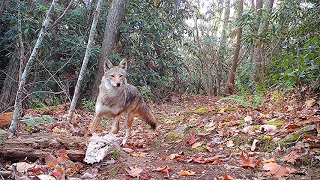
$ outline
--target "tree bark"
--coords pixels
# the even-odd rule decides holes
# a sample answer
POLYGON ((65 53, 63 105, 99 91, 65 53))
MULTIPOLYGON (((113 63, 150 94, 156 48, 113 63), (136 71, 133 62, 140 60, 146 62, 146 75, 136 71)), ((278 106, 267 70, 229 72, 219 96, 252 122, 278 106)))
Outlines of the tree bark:
MULTIPOLYGON (((23 40, 23 36, 22 25, 21 20, 22 22, 21 12, 20 8, 21 8, 20 0, 16 1, 18 2, 18 21, 19 37, 19 48, 20 58, 19 75, 19 83, 21 80, 23 71, 25 62, 24 47, 23 40)), ((20 105, 21 107, 21 104, 20 105)))
POLYGON ((10 110, 11 111, 13 110, 12 106, 13 106, 15 99, 15 94, 17 91, 18 87, 18 83, 17 81, 19 77, 19 65, 15 60, 14 58, 11 58, 8 65, 6 69, 6 75, 3 86, 1 91, 0 102, 0 110, 1 112, 10 110))
POLYGON ((37 159, 42 158, 48 153, 51 153, 63 148, 67 150, 68 156, 70 160, 82 162, 84 158, 87 145, 86 144, 88 139, 86 137, 68 136, 62 136, 58 134, 50 133, 35 133, 35 134, 19 136, 18 138, 14 138, 5 140, 4 143, 0 144, 0 157, 6 160, 14 161, 18 161, 22 160, 26 158, 26 156, 29 161, 33 161, 37 159))
POLYGON ((104 73, 104 69, 103 67, 106 57, 110 56, 116 43, 117 36, 119 35, 119 29, 121 24, 124 17, 125 8, 126 4, 126 0, 113 0, 109 11, 105 28, 103 41, 102 44, 102 49, 100 55, 100 57, 98 63, 98 70, 96 75, 95 76, 95 82, 91 92, 91 95, 90 100, 94 102, 95 102, 99 92, 99 87, 101 80, 102 77, 104 73))
POLYGON ((86 49, 85 55, 76 85, 75 90, 72 101, 71 103, 69 112, 67 118, 68 121, 71 122, 72 117, 75 110, 78 99, 80 95, 80 90, 85 74, 86 70, 90 55, 91 55, 91 50, 94 38, 94 36, 96 32, 96 27, 98 22, 99 16, 100 13, 103 0, 99 0, 95 11, 93 20, 92 25, 90 31, 89 37, 86 49))
MULTIPOLYGON (((262 68, 264 53, 263 55, 264 43, 264 37, 262 37, 262 33, 266 31, 268 29, 269 19, 270 13, 271 15, 274 0, 266 0, 263 6, 265 7, 263 8, 268 10, 266 16, 267 19, 265 21, 261 21, 258 28, 257 37, 259 37, 259 38, 254 49, 253 56, 253 62, 256 64, 255 69, 255 81, 259 81, 258 73, 259 75, 262 71, 263 67, 262 68)), ((262 18, 262 14, 260 14, 261 16, 262 18)))
POLYGON ((4 11, 6 0, 2 0, 2 2, 0 8, 0 19, 1 19, 3 11, 4 11))
POLYGON ((28 61, 27 62, 24 70, 21 77, 21 82, 20 80, 18 89, 15 100, 13 117, 9 130, 10 134, 11 132, 11 136, 14 134, 18 120, 20 119, 21 113, 20 115, 21 109, 20 110, 21 99, 22 95, 24 86, 26 82, 27 75, 31 67, 32 62, 33 62, 36 57, 41 43, 45 35, 46 29, 47 28, 50 21, 50 15, 53 11, 56 3, 58 0, 53 0, 50 7, 46 17, 43 23, 36 43, 28 61))
POLYGON ((240 50, 241 46, 242 28, 240 23, 239 22, 241 21, 243 9, 243 0, 238 0, 238 25, 236 43, 236 47, 235 52, 233 58, 232 65, 229 76, 227 86, 227 93, 232 94, 234 91, 235 87, 235 75, 237 67, 239 55, 240 50))
POLYGON ((229 22, 230 10, 230 0, 226 0, 225 3, 225 10, 224 14, 223 25, 222 29, 220 45, 218 53, 219 58, 217 59, 216 70, 216 77, 217 75, 216 82, 217 92, 217 96, 219 96, 221 89, 220 91, 221 83, 221 66, 222 68, 221 63, 224 59, 225 58, 224 55, 226 50, 227 36, 227 30, 229 22))

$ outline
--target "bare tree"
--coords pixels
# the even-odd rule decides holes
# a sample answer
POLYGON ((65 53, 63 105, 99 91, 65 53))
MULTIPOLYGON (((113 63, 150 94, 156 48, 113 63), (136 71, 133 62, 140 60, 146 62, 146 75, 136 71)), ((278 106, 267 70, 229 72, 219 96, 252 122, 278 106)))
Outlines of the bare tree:
POLYGON ((94 16, 91 27, 88 41, 86 49, 85 55, 76 85, 75 90, 67 118, 68 121, 71 122, 72 117, 75 110, 78 99, 80 94, 80 90, 86 71, 86 70, 90 55, 91 55, 91 50, 94 38, 96 31, 96 27, 98 22, 99 16, 100 13, 103 0, 99 0, 97 4, 96 11, 95 9, 94 16))
POLYGON ((26 82, 27 76, 32 64, 38 53, 39 48, 45 35, 46 30, 50 21, 50 15, 53 11, 56 3, 59 0, 53 0, 50 6, 49 10, 40 30, 38 38, 31 54, 28 61, 27 62, 23 72, 21 76, 21 78, 16 96, 14 107, 13 118, 10 126, 9 129, 10 136, 13 136, 14 133, 16 128, 17 123, 20 118, 21 114, 21 99, 23 91, 24 86, 26 82))
POLYGON ((107 21, 105 28, 104 35, 100 57, 98 63, 98 70, 96 75, 95 76, 95 82, 91 92, 91 101, 95 101, 98 95, 99 91, 99 86, 104 72, 103 67, 104 62, 107 56, 111 55, 111 54, 117 41, 117 37, 119 34, 119 29, 123 19, 125 10, 126 0, 113 0, 108 14, 107 21))
POLYGON ((242 17, 243 9, 243 0, 238 0, 238 27, 237 32, 236 45, 235 52, 233 57, 232 66, 229 75, 227 86, 227 93, 231 94, 232 93, 234 92, 235 80, 235 75, 237 67, 239 55, 240 50, 241 46, 240 47, 241 43, 242 31, 242 27, 240 23, 242 17))

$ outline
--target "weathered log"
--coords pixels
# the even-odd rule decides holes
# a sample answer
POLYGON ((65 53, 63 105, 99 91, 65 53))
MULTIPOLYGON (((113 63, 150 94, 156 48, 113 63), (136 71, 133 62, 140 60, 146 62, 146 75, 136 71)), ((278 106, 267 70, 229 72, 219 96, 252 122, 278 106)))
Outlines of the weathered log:
POLYGON ((0 146, 0 159, 8 160, 13 161, 17 161, 22 160, 26 158, 31 161, 33 161, 39 158, 44 158, 45 154, 50 153, 55 154, 58 150, 62 149, 66 149, 70 160, 74 161, 78 161, 82 162, 84 158, 87 145, 86 144, 88 139, 87 137, 67 136, 62 136, 58 134, 50 133, 33 133, 35 134, 28 135, 18 136, 20 137, 5 140, 0 146))

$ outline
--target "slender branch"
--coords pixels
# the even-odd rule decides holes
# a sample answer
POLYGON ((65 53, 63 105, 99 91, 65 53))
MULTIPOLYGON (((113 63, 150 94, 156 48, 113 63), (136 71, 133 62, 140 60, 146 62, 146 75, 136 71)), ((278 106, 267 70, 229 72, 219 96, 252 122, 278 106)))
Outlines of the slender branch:
POLYGON ((57 26, 57 25, 65 14, 70 10, 74 1, 75 0, 71 0, 67 7, 64 11, 57 19, 53 24, 53 25, 48 28, 48 31, 53 29, 53 28, 57 26))
POLYGON ((17 92, 14 107, 13 118, 10 126, 9 129, 10 136, 12 137, 16 129, 16 126, 18 121, 21 117, 21 110, 19 105, 21 104, 22 95, 25 83, 26 83, 27 75, 30 69, 31 65, 36 57, 38 53, 39 48, 43 39, 45 35, 46 29, 47 28, 50 21, 50 15, 53 11, 56 3, 58 0, 53 0, 50 7, 46 17, 42 25, 42 27, 39 33, 39 35, 35 45, 31 54, 28 61, 27 62, 24 70, 21 77, 21 82, 20 80, 18 90, 17 92))
POLYGON ((91 49, 93 44, 94 36, 96 32, 96 28, 98 21, 101 8, 102 4, 102 0, 99 0, 97 4, 96 11, 95 9, 92 25, 91 27, 88 41, 85 56, 82 65, 79 75, 79 77, 76 85, 75 90, 70 107, 70 109, 67 118, 68 121, 71 122, 72 117, 75 110, 76 104, 78 100, 79 96, 80 88, 82 86, 82 82, 84 78, 86 71, 86 70, 90 55, 91 55, 91 49))
POLYGON ((21 78, 24 66, 25 59, 24 52, 23 35, 22 27, 21 20, 22 22, 21 11, 21 3, 19 1, 21 0, 18 0, 18 25, 19 33, 18 37, 19 36, 20 55, 20 59, 19 76, 19 83, 21 80, 21 78))

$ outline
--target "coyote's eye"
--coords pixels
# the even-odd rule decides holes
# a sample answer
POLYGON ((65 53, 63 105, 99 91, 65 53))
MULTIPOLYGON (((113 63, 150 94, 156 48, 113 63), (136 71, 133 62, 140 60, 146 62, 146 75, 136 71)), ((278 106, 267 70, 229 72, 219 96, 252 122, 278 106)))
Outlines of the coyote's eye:
POLYGON ((119 75, 120 78, 124 77, 122 76, 124 75, 119 75))
POLYGON ((111 78, 114 78, 114 75, 110 75, 111 78))

